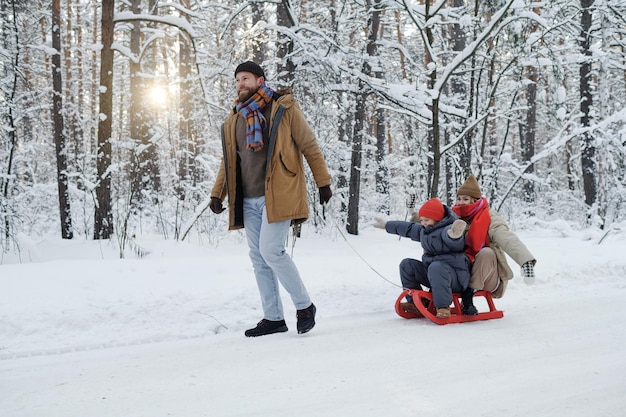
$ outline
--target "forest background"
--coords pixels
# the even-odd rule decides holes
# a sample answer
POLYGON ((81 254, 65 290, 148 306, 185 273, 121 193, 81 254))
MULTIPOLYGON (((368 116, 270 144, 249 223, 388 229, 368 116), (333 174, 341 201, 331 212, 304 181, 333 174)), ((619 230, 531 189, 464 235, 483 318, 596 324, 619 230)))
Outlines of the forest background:
POLYGON ((65 239, 117 239, 122 257, 129 248, 140 254, 136 236, 158 233, 166 239, 194 239, 215 244, 226 231, 227 216, 215 216, 207 210, 210 190, 221 158, 220 125, 234 104, 234 68, 242 61, 253 60, 265 67, 268 85, 275 89, 292 88, 319 140, 334 180, 331 205, 320 207, 315 186, 310 176, 311 225, 315 230, 339 225, 352 235, 377 212, 403 218, 431 196, 452 204, 455 191, 469 173, 476 174, 489 201, 513 223, 519 218, 558 219, 608 230, 625 214, 626 84, 626 0, 553 0, 548 2, 520 0, 440 1, 360 0, 180 1, 0 0, 0 118, 0 245, 2 252, 19 251, 23 239, 56 234, 65 239))

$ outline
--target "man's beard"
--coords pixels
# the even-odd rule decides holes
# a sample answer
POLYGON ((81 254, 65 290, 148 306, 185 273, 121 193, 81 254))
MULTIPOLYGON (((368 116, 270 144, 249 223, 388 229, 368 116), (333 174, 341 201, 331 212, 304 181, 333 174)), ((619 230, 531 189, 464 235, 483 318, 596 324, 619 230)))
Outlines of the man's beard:
POLYGON ((254 88, 256 89, 244 90, 238 93, 238 96, 239 102, 244 102, 251 98, 258 90, 258 88, 254 88))

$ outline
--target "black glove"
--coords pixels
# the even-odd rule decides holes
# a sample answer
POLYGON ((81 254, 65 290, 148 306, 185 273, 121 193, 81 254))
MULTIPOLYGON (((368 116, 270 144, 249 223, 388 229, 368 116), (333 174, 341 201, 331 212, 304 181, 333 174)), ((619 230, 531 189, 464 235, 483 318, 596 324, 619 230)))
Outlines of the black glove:
POLYGON ((225 210, 225 209, 222 205, 222 200, 216 197, 211 197, 209 207, 214 214, 219 214, 225 210))
POLYGON ((332 192, 330 186, 328 185, 319 188, 319 192, 320 202, 321 204, 325 204, 329 201, 332 196, 332 192))

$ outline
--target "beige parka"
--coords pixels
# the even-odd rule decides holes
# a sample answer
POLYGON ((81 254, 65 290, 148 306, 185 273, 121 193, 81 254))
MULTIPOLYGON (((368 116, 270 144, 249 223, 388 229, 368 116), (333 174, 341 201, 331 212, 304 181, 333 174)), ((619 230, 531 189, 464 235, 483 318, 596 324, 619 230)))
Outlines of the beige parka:
POLYGON ((496 211, 490 208, 489 212, 491 219, 488 231, 490 246, 495 252, 497 260, 498 274, 502 281, 499 287, 493 293, 494 298, 502 298, 509 280, 513 278, 514 274, 508 264, 506 255, 510 256, 516 263, 520 266, 529 261, 537 262, 534 257, 515 233, 511 232, 507 224, 501 215, 496 211))
MULTIPOLYGON (((280 96, 273 102, 269 122, 269 130, 267 163, 265 183, 265 201, 269 223, 291 220, 295 223, 303 222, 308 218, 309 212, 303 157, 306 159, 318 188, 331 184, 331 177, 313 131, 307 122, 299 105, 291 94, 291 89, 279 91, 280 96)), ((236 126, 238 115, 234 109, 223 123, 222 130, 223 157, 210 197, 216 197, 223 201, 228 196, 229 222, 229 230, 233 230, 243 228, 243 201, 237 155, 236 126)))

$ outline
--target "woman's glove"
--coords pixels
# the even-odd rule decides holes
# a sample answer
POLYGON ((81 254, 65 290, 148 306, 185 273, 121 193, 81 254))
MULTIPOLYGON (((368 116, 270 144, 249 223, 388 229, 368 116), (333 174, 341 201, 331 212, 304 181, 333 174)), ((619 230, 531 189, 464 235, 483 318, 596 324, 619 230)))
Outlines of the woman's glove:
POLYGON ((525 283, 530 285, 534 283, 535 281, 534 265, 534 261, 528 261, 522 265, 522 273, 524 280, 525 283))

